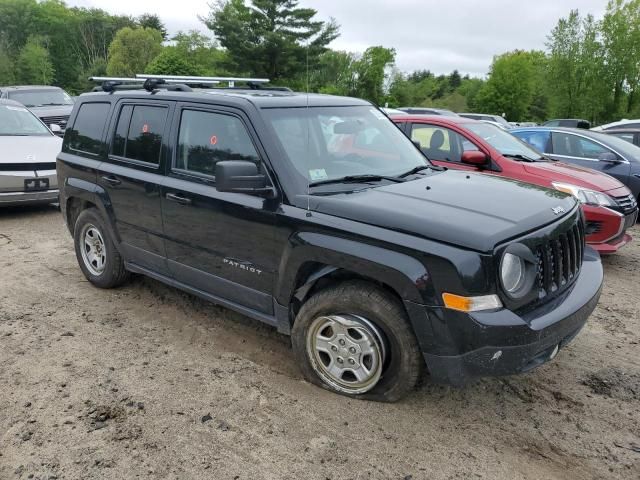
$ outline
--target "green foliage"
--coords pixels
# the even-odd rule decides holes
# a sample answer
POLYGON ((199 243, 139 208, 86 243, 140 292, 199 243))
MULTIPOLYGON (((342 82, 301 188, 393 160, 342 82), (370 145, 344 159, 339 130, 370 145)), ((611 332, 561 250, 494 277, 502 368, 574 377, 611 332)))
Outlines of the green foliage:
POLYGON ((267 77, 276 82, 286 79, 290 80, 306 76, 307 65, 316 66, 321 54, 327 50, 327 45, 338 36, 339 26, 332 20, 326 22, 315 20, 316 10, 309 8, 298 8, 298 0, 253 0, 247 5, 241 0, 228 0, 216 4, 210 14, 204 21, 228 53, 228 67, 239 73, 247 73, 261 77, 267 77))
POLYGON ((138 73, 144 73, 147 66, 155 57, 159 55, 162 49, 162 38, 161 34, 158 30, 146 28, 134 28, 126 27, 117 32, 114 39, 109 48, 109 58, 107 66, 107 71, 108 75, 117 76, 132 76, 138 73))
POLYGON ((172 39, 175 43, 174 47, 178 53, 199 69, 203 75, 210 76, 219 76, 232 75, 235 73, 226 70, 226 66, 229 62, 226 52, 218 48, 216 43, 208 37, 196 31, 191 31, 187 32, 179 32, 172 39))
POLYGON ((543 52, 527 52, 518 50, 495 57, 491 69, 489 79, 480 89, 475 100, 476 108, 486 113, 498 115, 506 114, 506 118, 511 121, 515 121, 528 118, 530 107, 533 99, 536 77, 536 62, 545 57, 543 52))
POLYGON ((183 54, 177 47, 165 47, 162 51, 156 58, 152 60, 146 68, 145 73, 153 74, 176 75, 196 76, 204 74, 203 70, 197 65, 188 60, 188 57, 183 54))
POLYGON ((0 86, 5 85, 11 85, 15 83, 15 66, 13 61, 11 57, 7 53, 5 48, 0 47, 0 86))
POLYGON ((146 13, 139 16, 136 22, 139 27, 145 28, 154 29, 160 32, 163 40, 167 40, 168 36, 166 28, 164 24, 161 20, 158 15, 146 13))
POLYGON ((390 74, 389 70, 393 67, 395 60, 395 50, 382 47, 383 46, 374 46, 367 49, 359 60, 355 62, 356 83, 355 96, 369 100, 378 105, 383 105, 385 98, 385 93, 390 74))
POLYGON ((17 78, 18 82, 24 84, 50 84, 54 78, 54 69, 50 59, 48 50, 45 46, 42 37, 29 37, 26 44, 21 50, 16 62, 17 78))

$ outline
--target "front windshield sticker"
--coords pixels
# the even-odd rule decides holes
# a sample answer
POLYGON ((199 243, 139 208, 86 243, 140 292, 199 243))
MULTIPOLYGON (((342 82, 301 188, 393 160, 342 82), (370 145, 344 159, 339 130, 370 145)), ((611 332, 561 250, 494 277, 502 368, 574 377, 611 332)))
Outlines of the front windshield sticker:
POLYGON ((23 112, 27 112, 27 109, 22 107, 7 106, 4 108, 7 108, 9 110, 23 112))
POLYGON ((325 170, 326 169, 312 169, 314 170, 309 170, 309 174, 311 182, 312 181, 316 181, 323 180, 328 178, 328 176, 325 170))
POLYGON ((384 120, 386 118, 384 114, 378 110, 373 108, 369 110, 373 113, 374 116, 380 120, 384 120))

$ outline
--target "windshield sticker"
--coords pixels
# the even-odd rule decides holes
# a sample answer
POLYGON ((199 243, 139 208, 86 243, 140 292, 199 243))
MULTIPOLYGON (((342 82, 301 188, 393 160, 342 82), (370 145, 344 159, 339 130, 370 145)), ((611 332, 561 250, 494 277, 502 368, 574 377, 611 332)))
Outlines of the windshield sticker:
POLYGON ((327 179, 328 177, 326 172, 325 169, 312 169, 314 170, 309 170, 310 179, 313 181, 317 181, 327 179))
POLYGON ((8 106, 5 107, 9 110, 23 112, 27 112, 27 109, 22 107, 8 106))
POLYGON ((371 107, 370 111, 377 119, 382 120, 386 119, 386 116, 380 111, 376 109, 372 108, 371 107))

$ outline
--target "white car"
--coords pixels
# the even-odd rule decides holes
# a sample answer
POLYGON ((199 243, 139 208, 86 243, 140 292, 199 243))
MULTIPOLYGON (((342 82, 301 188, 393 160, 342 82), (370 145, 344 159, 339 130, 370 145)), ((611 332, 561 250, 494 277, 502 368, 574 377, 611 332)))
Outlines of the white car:
POLYGON ((56 156, 61 151, 62 139, 54 135, 42 121, 21 104, 14 101, 0 99, 0 206, 55 203, 59 195, 56 172, 56 156))
POLYGON ((596 127, 595 127, 590 130, 597 131, 605 131, 610 129, 619 128, 640 128, 640 119, 631 119, 633 120, 626 119, 618 121, 596 127))

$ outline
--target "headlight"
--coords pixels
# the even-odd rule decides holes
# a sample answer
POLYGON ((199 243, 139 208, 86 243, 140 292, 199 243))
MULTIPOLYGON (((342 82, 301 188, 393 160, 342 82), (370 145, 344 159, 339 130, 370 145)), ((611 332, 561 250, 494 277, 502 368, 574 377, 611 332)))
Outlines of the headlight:
POLYGON ((520 257, 510 253, 505 253, 502 259, 500 268, 502 285, 506 292, 511 295, 516 295, 521 289, 525 282, 525 261, 520 257))
POLYGON ((583 188, 575 185, 555 182, 551 183, 555 189, 572 195, 578 199, 582 203, 590 205, 596 205, 608 207, 616 205, 615 201, 607 195, 603 193, 583 188))

